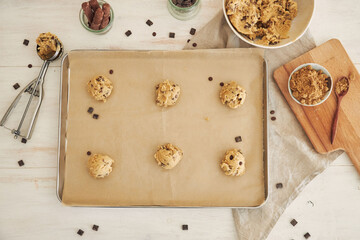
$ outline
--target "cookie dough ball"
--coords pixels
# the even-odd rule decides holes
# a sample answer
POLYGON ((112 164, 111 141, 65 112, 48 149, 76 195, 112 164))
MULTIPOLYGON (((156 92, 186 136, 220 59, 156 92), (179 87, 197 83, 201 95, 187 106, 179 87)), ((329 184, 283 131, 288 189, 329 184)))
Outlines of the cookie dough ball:
POLYGON ((36 42, 38 46, 37 48, 39 57, 43 60, 47 60, 51 58, 55 53, 57 49, 57 44, 56 40, 60 41, 57 36, 49 32, 47 33, 41 33, 36 40, 36 42))
POLYGON ((233 109, 237 109, 240 105, 244 104, 246 96, 246 90, 236 83, 236 82, 232 81, 228 83, 225 83, 220 92, 220 99, 222 103, 233 109))
POLYGON ((179 85, 174 83, 174 82, 167 80, 164 81, 156 86, 156 104, 161 107, 166 107, 175 105, 175 104, 178 99, 180 95, 180 89, 179 85))
POLYGON ((114 162, 114 160, 109 157, 110 156, 99 154, 95 154, 89 158, 88 163, 88 168, 90 175, 97 179, 99 178, 103 178, 109 175, 112 171, 112 165, 114 162))
POLYGON ((88 82, 88 91, 96 100, 106 102, 107 98, 109 97, 111 93, 113 88, 111 80, 104 76, 100 75, 95 77, 88 82))
POLYGON ((236 149, 232 149, 227 151, 223 160, 221 161, 220 166, 226 175, 231 176, 240 176, 244 174, 245 172, 245 159, 240 150, 236 149))
POLYGON ((159 166, 163 167, 165 169, 171 169, 173 168, 179 163, 183 156, 183 154, 182 150, 175 146, 169 143, 159 146, 157 151, 154 156, 159 166))

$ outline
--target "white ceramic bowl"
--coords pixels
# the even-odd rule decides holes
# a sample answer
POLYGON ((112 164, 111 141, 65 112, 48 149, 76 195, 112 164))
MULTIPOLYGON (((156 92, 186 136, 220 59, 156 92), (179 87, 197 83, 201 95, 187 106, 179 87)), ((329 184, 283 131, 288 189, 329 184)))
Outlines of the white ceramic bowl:
POLYGON ((309 107, 313 106, 317 106, 321 104, 327 100, 331 93, 333 88, 333 80, 330 74, 326 68, 318 64, 314 63, 305 63, 307 64, 303 64, 294 69, 292 73, 290 75, 288 81, 288 89, 291 96, 294 101, 303 106, 309 106, 309 107), (312 68, 316 70, 320 70, 330 78, 330 80, 328 84, 329 89, 328 91, 322 100, 318 103, 312 105, 304 104, 303 104, 300 102, 293 96, 292 91, 290 87, 290 81, 294 73, 304 67, 309 66, 309 65, 313 67, 312 68))
POLYGON ((291 28, 289 32, 289 38, 283 39, 278 43, 274 45, 263 45, 255 43, 255 41, 250 39, 236 30, 231 23, 226 13, 225 5, 228 0, 223 0, 223 12, 226 20, 228 24, 234 33, 242 40, 254 46, 262 48, 270 49, 274 49, 284 47, 294 42, 300 38, 306 31, 309 26, 315 10, 315 0, 295 0, 298 5, 298 11, 297 15, 292 22, 291 28))

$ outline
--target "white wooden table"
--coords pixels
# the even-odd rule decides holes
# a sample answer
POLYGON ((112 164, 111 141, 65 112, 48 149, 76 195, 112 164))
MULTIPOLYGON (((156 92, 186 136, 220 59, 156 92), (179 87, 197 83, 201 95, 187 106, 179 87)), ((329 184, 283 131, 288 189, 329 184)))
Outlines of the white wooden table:
MULTIPOLYGON (((81 238, 76 233, 79 228, 84 229, 83 239, 236 239, 236 233, 230 209, 179 209, 143 208, 129 209, 77 208, 63 207, 55 196, 57 140, 59 76, 60 61, 56 61, 48 70, 45 86, 46 94, 33 139, 26 144, 13 140, 9 132, 0 128, 0 239, 76 239, 81 238), (101 227, 98 232, 91 231, 92 223, 101 227), (181 224, 189 224, 189 231, 181 231, 181 224), (26 166, 19 167, 17 161, 23 159, 26 166)), ((63 42, 67 51, 73 49, 181 49, 189 37, 189 28, 201 29, 221 8, 221 0, 203 0, 201 12, 194 20, 181 22, 171 17, 167 10, 165 0, 150 1, 142 0, 111 1, 116 17, 113 27, 107 35, 99 36, 86 32, 79 23, 78 17, 81 1, 12 0, 14 1, 1 1, 0 18, 0 112, 1 116, 18 92, 13 89, 12 85, 18 82, 22 87, 37 75, 42 62, 35 53, 35 39, 39 33, 49 31, 58 35, 63 42), (167 35, 171 31, 176 32, 176 39, 169 39, 167 35), (155 24, 149 28, 144 22, 150 18, 155 24), (134 33, 128 39, 123 33, 129 29, 134 33), (29 39, 31 43, 27 47, 22 44, 24 39, 29 39), (151 35, 152 31, 158 32, 156 38, 151 35), (34 68, 28 68, 27 64, 32 64, 34 68)), ((320 176, 313 181, 287 209, 269 236, 268 240, 289 239, 304 239, 303 234, 310 231, 311 239, 360 239, 360 178, 344 153, 320 176), (299 223, 293 228, 288 222, 295 217, 299 223), (307 202, 312 201, 314 205, 307 202)), ((360 2, 356 0, 339 1, 335 0, 316 0, 317 11, 310 28, 318 45, 333 37, 340 39, 360 71, 360 19, 358 15, 360 11, 360 2)))

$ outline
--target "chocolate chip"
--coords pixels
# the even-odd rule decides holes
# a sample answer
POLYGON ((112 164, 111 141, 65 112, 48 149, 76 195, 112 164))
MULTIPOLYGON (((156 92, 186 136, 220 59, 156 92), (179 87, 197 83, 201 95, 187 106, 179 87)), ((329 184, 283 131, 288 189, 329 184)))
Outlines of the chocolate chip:
POLYGON ((233 158, 233 155, 230 155, 230 160, 233 160, 234 156, 233 158))
POLYGON ((90 107, 89 107, 87 111, 88 113, 92 114, 94 110, 94 108, 90 107))
POLYGON ((242 142, 242 137, 241 136, 237 136, 236 138, 235 136, 235 141, 238 142, 242 142))
POLYGON ((152 35, 153 36, 155 37, 157 35, 156 32, 153 32, 152 35))
POLYGON ((188 230, 188 225, 182 225, 182 230, 188 230))
POLYGON ((91 151, 87 151, 87 155, 90 156, 91 155, 91 151))
POLYGON ((28 68, 32 68, 32 64, 28 64, 28 68))
POLYGON ((128 37, 133 33, 129 30, 125 32, 125 35, 128 37))
POLYGON ((13 85, 13 88, 16 90, 21 86, 17 83, 13 85))
POLYGON ((97 114, 93 114, 93 118, 96 119, 98 119, 99 115, 97 114))
POLYGON ((98 231, 99 227, 99 226, 94 224, 92 228, 92 230, 97 231, 98 231))
POLYGON ((279 189, 283 188, 283 184, 281 183, 277 183, 276 186, 277 189, 279 189))
POLYGON ((149 27, 150 26, 154 24, 153 23, 151 20, 147 20, 146 23, 149 27))
POLYGON ((298 222, 294 219, 292 219, 290 223, 291 223, 292 226, 295 226, 298 222))
POLYGON ((224 86, 224 83, 222 82, 220 82, 220 86, 224 86))
POLYGON ((197 47, 197 43, 193 43, 192 45, 193 47, 197 47))
POLYGON ((208 80, 211 81, 214 79, 211 77, 209 77, 208 80))
POLYGON ((169 38, 175 38, 175 33, 171 32, 169 34, 169 38))
POLYGON ((27 139, 23 138, 21 140, 22 143, 26 144, 27 143, 27 139))
POLYGON ((304 238, 307 239, 312 236, 307 232, 308 233, 304 234, 304 238))
POLYGON ((20 167, 24 165, 24 164, 23 160, 19 160, 21 161, 18 161, 18 164, 20 167))
POLYGON ((272 110, 271 109, 270 114, 274 114, 275 112, 276 111, 272 110))
POLYGON ((274 121, 276 120, 276 117, 271 117, 271 120, 274 121))
POLYGON ((196 31, 196 29, 192 28, 191 27, 190 33, 191 35, 195 35, 196 31))
POLYGON ((109 74, 113 74, 114 71, 111 69, 109 70, 109 74))
POLYGON ((190 41, 190 39, 188 39, 187 42, 188 44, 190 41))
POLYGON ((80 228, 77 232, 78 235, 82 236, 84 233, 85 232, 81 229, 80 228))
POLYGON ((241 166, 243 164, 240 160, 239 165, 241 166))
POLYGON ((29 42, 29 40, 25 39, 24 38, 23 45, 28 46, 29 42))

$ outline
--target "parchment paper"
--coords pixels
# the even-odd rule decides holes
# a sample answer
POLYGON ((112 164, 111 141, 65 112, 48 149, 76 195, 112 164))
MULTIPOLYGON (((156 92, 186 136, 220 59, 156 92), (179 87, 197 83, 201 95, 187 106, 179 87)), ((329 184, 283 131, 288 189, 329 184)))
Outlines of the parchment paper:
POLYGON ((185 206, 257 206, 264 202, 263 133, 263 49, 236 49, 232 50, 183 51, 173 52, 73 51, 69 53, 70 73, 69 85, 70 89, 68 117, 67 142, 63 203, 68 205, 87 206, 137 206, 142 205, 185 206), (226 82, 235 80, 247 90, 248 95, 245 103, 241 108, 234 110, 222 105, 219 99, 220 82, 226 82), (241 177, 228 177, 220 170, 219 164, 226 151, 232 148, 241 148, 246 158, 246 174, 241 177), (181 86, 181 94, 177 103, 174 107, 163 109, 155 105, 155 85, 168 78, 181 86), (115 160, 113 171, 106 179, 94 179, 88 173, 86 151, 107 154, 115 160), (153 156, 158 146, 169 142, 181 148, 184 153, 183 159, 173 170, 165 170, 158 166, 153 156), (87 82, 93 77, 102 74, 113 80, 114 91, 106 103, 98 102, 91 97, 87 91, 87 82), (94 120, 87 110, 90 106, 94 108, 94 113, 99 114, 99 120, 94 120), (234 139, 238 135, 242 136, 243 141, 237 144, 234 139), (108 74, 110 69, 114 70, 113 75, 108 74), (209 81, 210 75, 215 80, 209 81))

